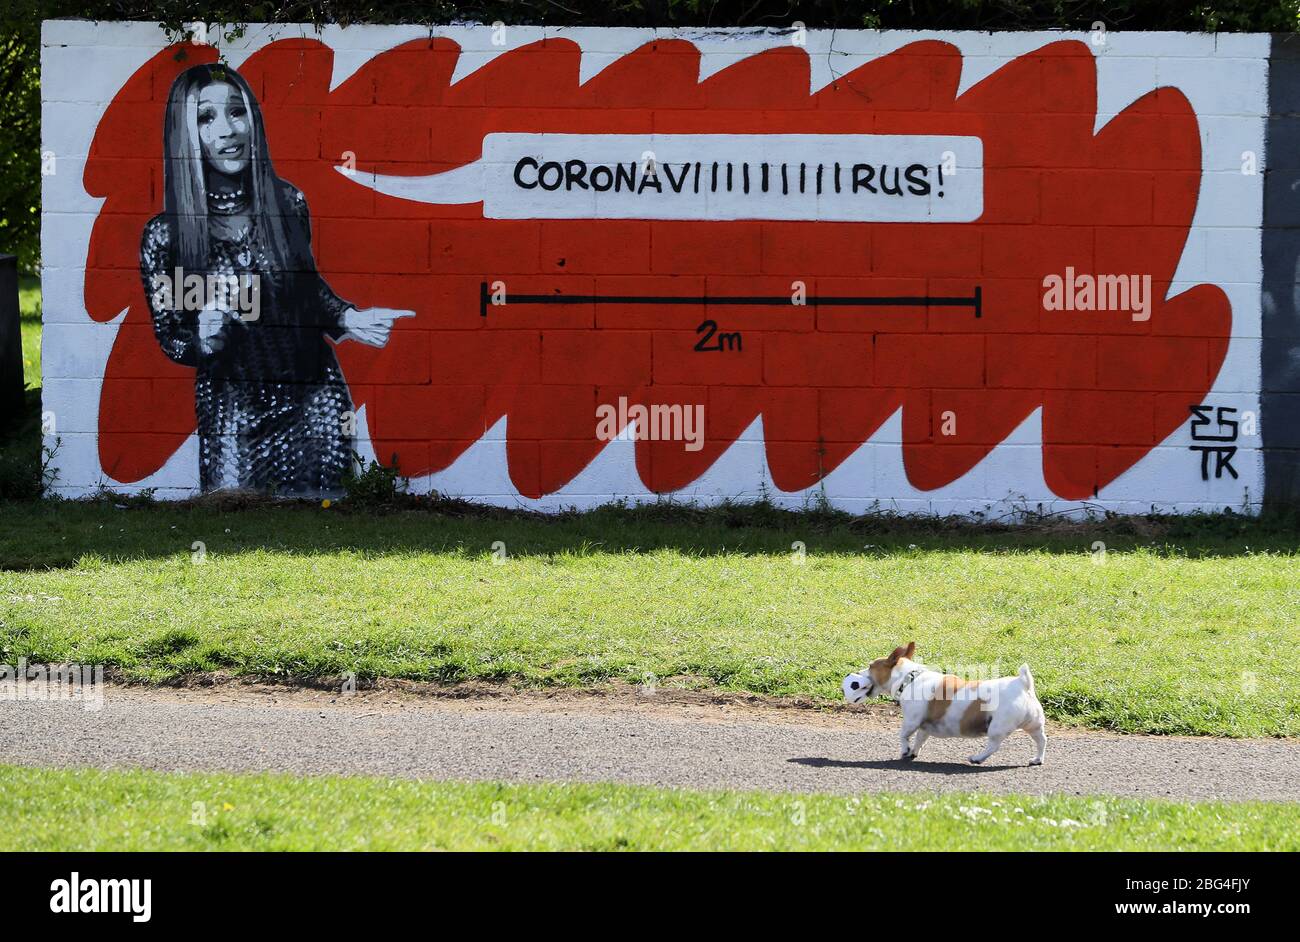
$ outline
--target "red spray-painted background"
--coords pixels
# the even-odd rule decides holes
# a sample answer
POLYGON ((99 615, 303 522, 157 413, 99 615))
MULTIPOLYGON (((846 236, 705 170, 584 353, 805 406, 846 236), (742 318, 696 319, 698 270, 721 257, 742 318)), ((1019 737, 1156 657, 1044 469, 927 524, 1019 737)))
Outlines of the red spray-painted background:
MULTIPOLYGON (((337 351, 357 407, 365 405, 374 451, 412 476, 445 468, 505 415, 510 478, 522 494, 535 497, 560 489, 606 446, 595 437, 597 403, 705 404, 706 442, 696 453, 675 442, 638 441, 638 472, 652 491, 669 492, 693 482, 761 414, 771 475, 781 490, 801 490, 833 470, 901 406, 905 473, 916 488, 933 489, 959 479, 1041 405, 1044 480, 1062 498, 1085 498, 1129 468, 1187 419, 1187 406, 1209 390, 1227 351, 1232 312, 1223 290, 1204 284, 1163 301, 1188 234, 1201 179, 1197 118, 1179 90, 1161 87, 1143 96, 1094 135, 1096 84, 1094 57, 1081 42, 1057 42, 1018 58, 957 98, 962 57, 949 43, 922 41, 870 62, 810 97, 808 54, 789 46, 749 57, 700 82, 698 49, 684 41, 656 41, 624 56, 580 87, 578 45, 551 39, 505 53, 451 86, 459 47, 447 40, 418 41, 378 54, 331 93, 332 50, 318 42, 285 39, 254 53, 239 69, 260 99, 276 171, 307 194, 317 265, 336 292, 356 305, 415 309, 382 351, 346 342, 337 351), (984 214, 973 224, 483 219, 482 205, 429 205, 384 196, 333 170, 351 150, 361 171, 422 176, 475 161, 488 132, 580 133, 812 133, 975 135, 984 140, 984 214), (979 320, 939 309, 877 309, 870 317, 832 308, 538 306, 480 318, 479 283, 502 279, 512 293, 728 295, 788 295, 796 278, 814 295, 968 295, 981 286, 984 314, 979 320), (1043 311, 1043 277, 1074 271, 1152 275, 1151 319, 1135 323, 1129 313, 1043 311), (697 326, 708 317, 745 338, 741 352, 696 353, 697 326), (939 434, 947 411, 957 415, 956 435, 939 434)), ((90 317, 107 322, 128 309, 107 365, 101 394, 99 450, 104 470, 119 482, 136 482, 160 468, 194 429, 193 372, 166 359, 154 337, 137 267, 142 226, 162 208, 162 123, 168 87, 180 70, 216 56, 208 47, 161 51, 121 88, 97 128, 84 178, 87 193, 104 199, 90 242, 84 293, 90 317)))

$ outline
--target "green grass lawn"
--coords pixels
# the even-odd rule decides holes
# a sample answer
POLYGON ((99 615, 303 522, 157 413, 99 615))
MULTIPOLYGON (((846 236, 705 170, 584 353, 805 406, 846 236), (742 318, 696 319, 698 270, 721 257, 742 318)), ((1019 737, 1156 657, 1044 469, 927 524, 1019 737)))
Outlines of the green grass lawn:
MULTIPOLYGON (((301 677, 344 674, 448 681, 486 679, 535 684, 588 685, 619 678, 836 699, 842 674, 908 640, 917 640, 925 662, 966 672, 1013 672, 1023 660, 1032 664, 1047 712, 1055 719, 1126 731, 1233 735, 1300 735, 1300 571, 1296 519, 1195 518, 1011 531, 751 509, 612 509, 550 521, 509 514, 414 511, 374 515, 313 507, 120 506, 113 499, 64 505, 4 498, 32 496, 39 476, 39 392, 33 389, 17 433, 0 443, 0 663, 34 660, 105 663, 143 680, 209 670, 301 677), (795 540, 807 545, 801 560, 790 551, 795 540)), ((21 281, 25 359, 39 384, 39 283, 21 281)))
POLYGON ((908 640, 918 640, 920 657, 935 666, 1013 673, 1022 661, 1031 662, 1049 717, 1116 730, 1242 736, 1300 735, 1300 566, 1293 529, 1250 520, 1173 521, 1158 535, 1137 535, 1129 523, 1056 532, 992 532, 930 524, 837 522, 756 509, 715 512, 611 509, 552 521, 495 515, 457 517, 417 510, 375 516, 307 505, 223 511, 216 506, 127 508, 103 502, 0 505, 0 663, 28 660, 104 663, 146 680, 215 669, 280 676, 390 676, 441 681, 480 679, 571 685, 641 679, 837 700, 842 674, 908 640), (1091 552, 1098 538, 1109 545, 1103 561, 1091 552), (801 562, 789 549, 797 539, 808 547, 801 562), (496 541, 506 544, 504 561, 491 552, 496 541))
POLYGON ((42 385, 41 372, 41 295, 39 278, 29 275, 22 275, 19 279, 20 330, 25 384, 30 388, 37 388, 42 385))
POLYGON ((1189 803, 1107 798, 962 795, 865 795, 858 797, 669 790, 617 785, 456 783, 374 779, 44 770, 0 766, 0 819, 17 823, 0 831, 0 851, 291 850, 1107 850, 1300 850, 1300 805, 1293 803, 1189 803))

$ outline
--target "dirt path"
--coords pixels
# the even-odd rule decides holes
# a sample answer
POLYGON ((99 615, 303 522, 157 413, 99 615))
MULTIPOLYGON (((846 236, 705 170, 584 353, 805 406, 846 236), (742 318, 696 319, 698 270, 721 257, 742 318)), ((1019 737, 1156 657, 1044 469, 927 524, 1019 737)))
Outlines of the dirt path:
POLYGON ((931 739, 917 762, 897 762, 896 714, 889 708, 816 710, 749 697, 662 691, 648 697, 631 687, 599 691, 518 692, 482 685, 443 689, 393 683, 347 696, 322 690, 225 682, 215 686, 160 688, 108 685, 101 711, 87 712, 79 702, 0 701, 0 762, 38 766, 272 772, 519 781, 610 781, 691 788, 729 788, 800 792, 963 791, 1124 795, 1181 799, 1300 799, 1300 742, 1293 740, 1239 740, 1113 735, 1050 729, 1047 762, 1043 768, 1026 767, 1033 750, 1028 736, 1016 735, 983 767, 966 763, 975 741, 931 739))

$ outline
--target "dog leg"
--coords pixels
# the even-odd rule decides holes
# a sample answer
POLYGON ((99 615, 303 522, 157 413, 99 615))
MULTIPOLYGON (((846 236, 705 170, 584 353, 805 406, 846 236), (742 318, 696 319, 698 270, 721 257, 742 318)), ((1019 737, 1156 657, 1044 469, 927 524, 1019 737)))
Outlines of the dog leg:
POLYGON ((911 749, 911 758, 915 758, 918 756, 922 746, 929 737, 929 733, 923 729, 918 729, 913 743, 911 749))
POLYGON ((1033 739, 1036 746, 1036 756, 1030 763, 1031 766, 1037 766, 1042 765, 1044 760, 1046 747, 1046 739, 1043 726, 1040 721, 1039 725, 1025 729, 1033 739))
POLYGON ((988 738, 985 748, 980 752, 970 757, 970 761, 975 764, 979 764, 986 760, 998 750, 1005 739, 1017 728, 1006 720, 1007 719, 995 717, 988 730, 988 738))
POLYGON ((1001 735, 995 735, 990 732, 985 748, 980 752, 969 757, 969 761, 974 764, 979 764, 983 762, 995 753, 1000 747, 1006 736, 1005 734, 1001 735))
MULTIPOLYGON (((910 741, 914 733, 918 733, 919 729, 919 724, 910 728, 905 724, 900 731, 900 760, 910 760, 916 758, 916 750, 912 748, 910 741)), ((919 733, 917 747, 924 741, 925 733, 919 733)))

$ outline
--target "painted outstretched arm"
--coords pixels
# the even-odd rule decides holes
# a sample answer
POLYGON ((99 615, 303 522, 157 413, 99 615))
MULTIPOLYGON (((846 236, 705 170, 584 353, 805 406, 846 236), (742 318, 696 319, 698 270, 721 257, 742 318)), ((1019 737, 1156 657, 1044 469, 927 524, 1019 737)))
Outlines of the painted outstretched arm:
POLYGON ((389 309, 376 307, 363 310, 352 309, 344 313, 344 324, 347 330, 342 339, 350 339, 375 347, 382 347, 387 344, 394 320, 416 316, 414 311, 389 309))
MULTIPOLYGON (((336 342, 352 340, 376 347, 382 347, 387 344, 394 320, 415 316, 415 312, 382 308, 359 309, 336 294, 318 271, 314 276, 316 309, 322 312, 326 335, 336 342)), ((310 216, 305 198, 296 188, 291 199, 307 244, 311 242, 310 216)))
POLYGON ((336 295, 322 276, 317 274, 315 279, 319 310, 323 311, 327 326, 326 334, 336 342, 352 340, 381 348, 387 344, 393 323, 397 319, 415 316, 415 312, 377 308, 359 309, 336 295))
POLYGON ((338 297, 329 286, 322 276, 316 274, 318 308, 323 311, 325 321, 328 325, 325 333, 336 342, 351 340, 382 348, 388 341, 393 322, 398 319, 415 316, 415 312, 380 308, 359 309, 338 297))
POLYGON ((348 330, 345 321, 346 315, 355 309, 353 305, 337 296, 322 276, 315 274, 315 303, 317 310, 322 311, 322 322, 326 324, 325 333, 336 342, 342 341, 348 330))
POLYGON ((155 335, 164 353, 175 362, 188 366, 197 366, 199 351, 197 313, 184 310, 174 295, 171 237, 169 227, 161 217, 156 217, 146 226, 142 240, 140 266, 145 293, 149 306, 155 335))

